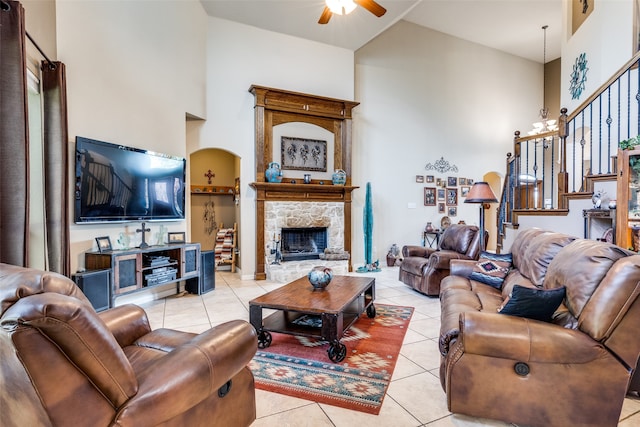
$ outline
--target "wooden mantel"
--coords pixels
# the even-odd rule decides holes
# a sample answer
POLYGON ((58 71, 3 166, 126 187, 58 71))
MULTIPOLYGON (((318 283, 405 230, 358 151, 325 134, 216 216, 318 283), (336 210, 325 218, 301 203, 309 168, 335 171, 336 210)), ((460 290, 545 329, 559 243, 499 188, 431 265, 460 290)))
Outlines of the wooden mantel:
MULTIPOLYGON (((344 240, 344 250, 351 252, 351 192, 358 187, 352 186, 352 148, 352 111, 359 103, 354 101, 342 100, 254 85, 248 89, 254 96, 256 176, 256 182, 249 184, 257 191, 256 206, 256 268, 255 279, 260 280, 266 279, 264 228, 264 202, 269 201, 307 201, 344 202, 344 240), (345 186, 335 186, 330 182, 320 183, 314 180, 311 184, 295 183, 267 183, 265 177, 265 172, 268 164, 272 161, 273 143, 273 127, 282 124, 295 122, 309 123, 323 128, 334 134, 334 168, 344 170, 347 176, 345 186)), ((351 260, 348 267, 351 271, 351 260)))

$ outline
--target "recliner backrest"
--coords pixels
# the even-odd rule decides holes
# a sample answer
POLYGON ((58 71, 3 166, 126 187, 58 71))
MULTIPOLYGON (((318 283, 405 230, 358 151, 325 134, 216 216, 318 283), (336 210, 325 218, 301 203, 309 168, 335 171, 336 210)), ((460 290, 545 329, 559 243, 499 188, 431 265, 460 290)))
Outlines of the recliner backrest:
POLYGON ((560 251, 549 266, 544 284, 544 288, 566 287, 565 305, 569 311, 577 320, 577 328, 609 348, 630 366, 635 366, 640 348, 640 341, 637 337, 637 326, 640 321, 640 304, 638 297, 640 290, 640 256, 612 244, 580 239, 568 245, 560 251))
POLYGON ((455 224, 449 226, 443 233, 440 239, 439 250, 451 250, 463 254, 467 254, 475 237, 478 232, 478 227, 469 225, 459 224, 455 224))

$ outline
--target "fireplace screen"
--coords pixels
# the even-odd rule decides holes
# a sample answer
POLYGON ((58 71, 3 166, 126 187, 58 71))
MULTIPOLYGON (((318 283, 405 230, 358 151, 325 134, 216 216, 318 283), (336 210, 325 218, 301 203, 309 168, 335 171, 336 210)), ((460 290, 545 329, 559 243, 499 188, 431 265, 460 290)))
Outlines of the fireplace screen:
POLYGON ((327 227, 310 227, 308 228, 282 228, 282 244, 281 249, 283 261, 305 260, 312 259, 319 259, 319 255, 324 252, 324 250, 327 246, 327 227))

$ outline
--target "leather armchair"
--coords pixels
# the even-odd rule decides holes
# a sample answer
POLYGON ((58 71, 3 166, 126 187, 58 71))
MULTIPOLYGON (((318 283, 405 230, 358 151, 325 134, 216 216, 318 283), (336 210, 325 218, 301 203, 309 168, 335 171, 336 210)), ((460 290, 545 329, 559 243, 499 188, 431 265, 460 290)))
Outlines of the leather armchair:
POLYGON ((228 322, 200 334, 189 333, 166 329, 151 330, 145 311, 134 305, 125 305, 97 314, 84 295, 71 280, 58 274, 0 264, 0 401, 0 425, 10 426, 248 426, 255 418, 255 393, 253 375, 247 366, 257 349, 256 331, 249 323, 241 320, 228 322))
MULTIPOLYGON (((402 248, 403 260, 399 269, 399 280, 418 291, 429 296, 438 296, 440 291, 440 281, 450 274, 449 266, 452 259, 478 260, 481 246, 481 234, 477 226, 456 224, 450 226, 443 232, 437 249, 407 245, 402 248)), ((484 232, 485 246, 488 239, 488 233, 484 232)))

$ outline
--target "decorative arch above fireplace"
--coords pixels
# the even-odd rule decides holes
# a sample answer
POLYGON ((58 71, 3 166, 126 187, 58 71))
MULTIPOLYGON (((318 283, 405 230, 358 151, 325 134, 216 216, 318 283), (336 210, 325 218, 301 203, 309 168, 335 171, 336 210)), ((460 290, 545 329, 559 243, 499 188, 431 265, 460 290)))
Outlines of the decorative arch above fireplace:
MULTIPOLYGON (((265 253, 266 249, 265 232, 264 203, 270 200, 279 201, 344 201, 344 250, 351 253, 351 192, 358 187, 352 186, 352 148, 352 109, 357 106, 358 102, 323 97, 261 86, 253 85, 248 90, 254 95, 256 175, 256 182, 250 184, 256 191, 256 268, 255 279, 260 280, 266 278, 265 267, 265 253), (281 124, 294 122, 308 123, 319 126, 334 134, 333 169, 343 169, 347 176, 345 186, 334 186, 329 182, 305 184, 301 182, 293 183, 267 183, 265 177, 265 171, 269 163, 276 160, 272 158, 273 148, 273 127, 281 124)), ((349 261, 349 271, 353 269, 349 261)))

